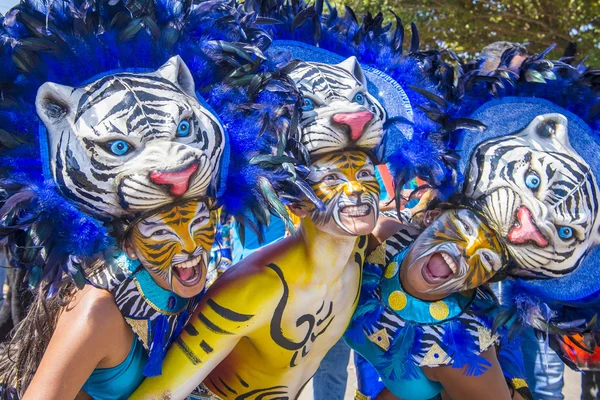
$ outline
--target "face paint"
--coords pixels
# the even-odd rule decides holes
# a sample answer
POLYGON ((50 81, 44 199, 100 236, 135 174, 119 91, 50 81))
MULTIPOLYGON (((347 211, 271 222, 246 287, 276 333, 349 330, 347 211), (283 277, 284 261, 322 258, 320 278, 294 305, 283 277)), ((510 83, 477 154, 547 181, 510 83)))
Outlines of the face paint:
POLYGON ((214 241, 215 235, 214 224, 209 211, 205 203, 197 201, 189 201, 149 217, 136 224, 132 229, 131 242, 136 254, 145 268, 150 272, 157 281, 163 281, 176 293, 184 297, 191 297, 200 293, 204 287, 206 279, 209 253, 214 241))
POLYGON ((502 268, 505 262, 501 245, 497 237, 492 230, 483 223, 476 214, 469 210, 461 209, 444 211, 415 241, 408 252, 402 268, 406 268, 406 278, 411 288, 421 293, 438 294, 449 294, 475 288, 485 283, 498 271, 502 268))
POLYGON ((356 151, 328 154, 312 164, 308 180, 316 194, 326 206, 324 213, 315 209, 311 213, 311 219, 320 229, 333 234, 344 235, 365 235, 370 233, 374 228, 377 221, 380 190, 379 185, 374 173, 374 165, 365 153, 356 151))

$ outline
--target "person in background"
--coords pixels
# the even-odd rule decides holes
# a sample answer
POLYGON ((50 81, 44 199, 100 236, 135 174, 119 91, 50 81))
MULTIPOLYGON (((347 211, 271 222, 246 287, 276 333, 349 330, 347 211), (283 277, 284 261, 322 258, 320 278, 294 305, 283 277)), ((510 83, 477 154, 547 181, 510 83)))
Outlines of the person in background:
MULTIPOLYGON (((564 364, 554 350, 547 346, 545 341, 537 338, 533 330, 528 327, 521 336, 523 356, 527 382, 535 400, 560 400, 564 399, 562 392, 564 385, 564 364)), ((501 41, 489 44, 483 48, 479 58, 480 68, 483 73, 494 71, 500 64, 505 53, 511 52, 516 54, 511 58, 507 69, 517 72, 521 64, 525 61, 529 54, 523 46, 517 43, 501 41)), ((500 284, 508 286, 511 282, 507 281, 500 284)), ((495 288, 497 293, 503 290, 495 288)), ((499 296, 501 303, 503 296, 499 296)))

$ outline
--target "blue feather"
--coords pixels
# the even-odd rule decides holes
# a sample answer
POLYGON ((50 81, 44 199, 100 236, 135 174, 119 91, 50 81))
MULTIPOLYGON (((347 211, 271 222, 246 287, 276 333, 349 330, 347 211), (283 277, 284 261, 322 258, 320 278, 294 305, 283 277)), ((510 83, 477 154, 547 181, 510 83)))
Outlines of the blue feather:
POLYGON ((420 378, 419 369, 412 358, 412 352, 416 337, 418 337, 417 332, 420 328, 410 322, 406 322, 405 326, 398 330, 389 348, 382 357, 381 368, 382 373, 392 381, 403 380, 412 380, 420 378))
POLYGON ((148 360, 143 369, 143 375, 147 377, 157 376, 162 374, 162 363, 166 353, 168 336, 167 335, 169 326, 167 316, 160 314, 156 319, 151 322, 151 327, 150 329, 152 337, 148 360))

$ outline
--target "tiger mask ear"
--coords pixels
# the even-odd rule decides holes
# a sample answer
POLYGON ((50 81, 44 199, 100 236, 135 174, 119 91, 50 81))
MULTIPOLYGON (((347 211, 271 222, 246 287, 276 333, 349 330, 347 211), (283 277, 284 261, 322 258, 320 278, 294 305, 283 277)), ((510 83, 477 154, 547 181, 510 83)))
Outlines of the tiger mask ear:
POLYGON ((524 130, 530 135, 535 135, 538 140, 547 140, 559 142, 564 147, 574 152, 570 144, 568 133, 568 120, 564 115, 557 113, 550 114, 537 115, 524 130))
POLYGON ((366 88, 367 86, 367 81, 363 71, 356 57, 352 56, 337 65, 338 66, 349 72, 366 88))
POLYGON ((180 88, 183 92, 192 97, 196 98, 195 85, 192 74, 187 66, 179 56, 174 56, 168 60, 165 64, 158 69, 157 73, 162 77, 172 82, 180 88))
POLYGON ((69 124, 69 119, 73 118, 73 106, 72 95, 74 88, 54 83, 48 82, 42 85, 38 90, 36 98, 36 110, 39 117, 47 128, 49 132, 56 131, 61 131, 61 129, 57 129, 69 124))

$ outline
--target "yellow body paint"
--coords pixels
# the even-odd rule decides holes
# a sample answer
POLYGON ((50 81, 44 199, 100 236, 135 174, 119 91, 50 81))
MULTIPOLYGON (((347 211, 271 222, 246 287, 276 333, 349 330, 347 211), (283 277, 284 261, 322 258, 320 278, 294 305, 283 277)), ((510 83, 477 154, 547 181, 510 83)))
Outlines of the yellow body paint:
POLYGON ((203 381, 210 390, 223 399, 294 399, 315 372, 324 356, 343 334, 358 303, 361 279, 361 270, 367 246, 367 236, 347 232, 371 225, 380 195, 369 159, 358 152, 348 152, 346 157, 317 160, 311 170, 311 184, 328 208, 324 213, 311 212, 311 218, 305 218, 297 232, 291 236, 259 250, 224 273, 208 290, 184 331, 168 352, 164 362, 162 376, 145 380, 130 399, 182 399, 203 381))

